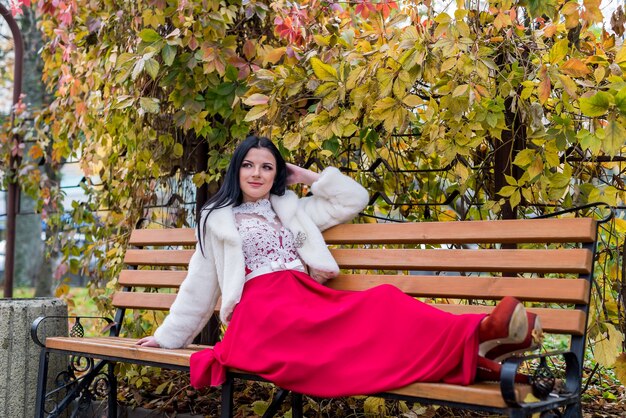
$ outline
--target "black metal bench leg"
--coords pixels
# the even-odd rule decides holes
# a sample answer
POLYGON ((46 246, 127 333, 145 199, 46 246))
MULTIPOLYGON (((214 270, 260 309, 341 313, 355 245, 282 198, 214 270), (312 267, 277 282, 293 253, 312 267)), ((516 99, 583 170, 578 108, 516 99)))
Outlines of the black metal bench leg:
POLYGON ((292 392, 292 418, 303 418, 303 400, 302 395, 298 393, 292 392))
POLYGON ((49 352, 44 348, 42 348, 40 355, 39 369, 38 372, 37 393, 36 397, 35 418, 43 418, 45 413, 44 407, 45 405, 46 385, 47 381, 49 358, 49 352))
POLYGON ((268 407, 262 418, 273 418, 280 408, 283 402, 289 393, 289 390, 279 389, 278 393, 274 398, 272 402, 268 407))
POLYGON ((233 418, 233 401, 234 381, 234 377, 227 375, 226 381, 222 384, 222 401, 221 418, 233 418))
POLYGON ((107 365, 107 376, 109 383, 108 408, 108 418, 117 418, 117 383, 116 376, 114 371, 115 363, 112 362, 107 365))
POLYGON ((563 416, 565 418, 581 418, 583 417, 582 410, 582 406, 580 402, 576 402, 578 403, 568 405, 565 410, 563 416))

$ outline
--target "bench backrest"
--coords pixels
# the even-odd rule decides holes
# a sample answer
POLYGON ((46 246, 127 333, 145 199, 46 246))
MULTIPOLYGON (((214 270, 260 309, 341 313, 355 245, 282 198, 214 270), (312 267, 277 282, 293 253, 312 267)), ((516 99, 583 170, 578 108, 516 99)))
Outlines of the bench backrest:
MULTIPOLYGON (((597 230, 597 221, 586 218, 445 222, 355 224, 339 225, 324 232, 324 236, 343 273, 326 284, 334 289, 362 290, 384 283, 393 284, 408 294, 432 303, 440 308, 454 313, 489 312, 494 305, 483 301, 496 301, 509 294, 529 303, 529 310, 539 314, 544 330, 551 333, 571 335, 571 349, 583 357, 597 230)), ((174 293, 156 293, 152 288, 177 288, 185 277, 185 269, 194 251, 195 237, 193 229, 146 229, 132 231, 130 246, 125 255, 125 262, 130 268, 121 273, 118 283, 125 288, 113 296, 113 305, 121 309, 139 309, 168 310, 175 297, 174 293), (143 292, 142 288, 151 288, 149 292, 143 292)))

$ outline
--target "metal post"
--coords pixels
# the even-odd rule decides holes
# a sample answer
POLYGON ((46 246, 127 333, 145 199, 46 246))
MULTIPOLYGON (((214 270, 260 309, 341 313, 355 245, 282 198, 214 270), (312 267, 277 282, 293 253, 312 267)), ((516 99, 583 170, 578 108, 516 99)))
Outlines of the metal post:
MULTIPOLYGON (((17 155, 11 155, 10 160, 10 164, 6 174, 9 178, 8 189, 7 216, 7 230, 5 256, 5 267, 4 298, 13 298, 14 261, 15 257, 16 217, 18 212, 19 198, 19 187, 16 176, 18 174, 16 169, 20 162, 20 157, 17 155)), ((8 9, 0 3, 0 13, 8 24, 13 37, 15 50, 14 75, 13 100, 13 105, 11 113, 10 126, 13 127, 15 122, 15 105, 19 102, 22 90, 22 76, 24 49, 23 39, 17 23, 8 9)), ((19 135, 15 134, 14 138, 18 146, 20 140, 19 135)))

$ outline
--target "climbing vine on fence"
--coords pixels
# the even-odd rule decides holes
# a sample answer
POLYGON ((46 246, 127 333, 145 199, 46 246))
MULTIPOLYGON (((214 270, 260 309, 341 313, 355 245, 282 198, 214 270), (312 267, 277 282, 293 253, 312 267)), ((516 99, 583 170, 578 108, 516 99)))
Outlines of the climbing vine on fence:
MULTIPOLYGON (((314 156, 320 164, 337 164, 353 170, 360 181, 381 197, 370 210, 384 216, 410 220, 489 219, 503 215, 522 217, 593 202, 620 205, 625 201, 623 153, 626 124, 626 49, 623 45, 624 13, 618 9, 609 28, 598 1, 460 1, 442 12, 433 1, 396 2, 392 1, 146 0, 123 2, 108 0, 37 2, 46 43, 43 53, 46 83, 55 94, 55 103, 37 117, 32 137, 37 141, 17 171, 21 184, 39 199, 49 223, 62 223, 60 211, 71 211, 70 229, 79 227, 89 243, 80 251, 61 241, 67 260, 77 252, 100 261, 92 294, 103 295, 121 266, 126 234, 160 193, 165 178, 191 179, 195 185, 216 188, 234 143, 253 130, 275 139, 286 156, 302 164, 314 156), (89 181, 84 184, 90 203, 61 208, 60 193, 35 163, 41 158, 57 163, 78 156, 89 181), (194 164, 198 148, 208 143, 206 170, 194 164), (384 160, 374 171, 362 170, 384 160)), ((626 381, 623 356, 615 360, 622 347, 624 327, 620 250, 626 229, 622 218, 617 220, 608 239, 612 250, 602 254, 603 286, 589 334, 597 358, 606 366, 616 365, 622 381, 626 381)), ((11 135, 2 137, 2 159, 17 151, 11 135)), ((183 225, 187 213, 172 223, 183 225)), ((30 2, 14 0, 16 7, 30 2)), ((77 260, 69 268, 81 268, 77 260)))

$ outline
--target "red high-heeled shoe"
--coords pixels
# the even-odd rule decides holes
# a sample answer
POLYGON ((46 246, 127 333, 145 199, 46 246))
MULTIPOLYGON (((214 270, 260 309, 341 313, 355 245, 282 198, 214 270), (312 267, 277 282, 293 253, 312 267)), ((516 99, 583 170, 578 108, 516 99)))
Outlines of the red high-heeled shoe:
POLYGON ((478 329, 479 345, 479 355, 483 357, 496 346, 506 344, 517 344, 523 342, 528 332, 528 321, 525 309, 521 302, 513 297, 508 296, 503 298, 493 310, 491 314, 484 318, 481 322, 478 329))
POLYGON ((539 317, 533 313, 527 312, 528 325, 528 330, 525 338, 522 342, 515 344, 504 344, 498 345, 484 354, 485 358, 500 362, 506 358, 511 356, 529 351, 533 351, 541 346, 543 339, 543 333, 539 317))

